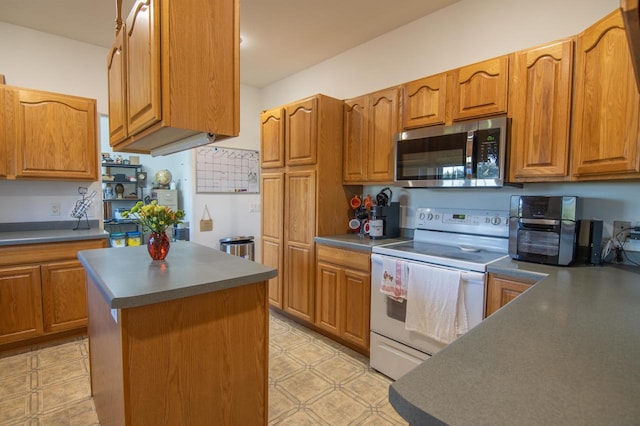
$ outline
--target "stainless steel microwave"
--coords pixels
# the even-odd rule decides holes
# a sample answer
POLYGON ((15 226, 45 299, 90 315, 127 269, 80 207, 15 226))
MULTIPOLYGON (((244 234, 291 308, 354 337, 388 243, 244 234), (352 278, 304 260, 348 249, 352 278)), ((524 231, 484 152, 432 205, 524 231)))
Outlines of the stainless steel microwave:
POLYGON ((448 126, 434 126, 405 131, 397 134, 395 138, 395 182, 398 186, 409 187, 499 187, 504 185, 505 176, 506 152, 509 127, 509 119, 504 116, 458 123, 448 126))

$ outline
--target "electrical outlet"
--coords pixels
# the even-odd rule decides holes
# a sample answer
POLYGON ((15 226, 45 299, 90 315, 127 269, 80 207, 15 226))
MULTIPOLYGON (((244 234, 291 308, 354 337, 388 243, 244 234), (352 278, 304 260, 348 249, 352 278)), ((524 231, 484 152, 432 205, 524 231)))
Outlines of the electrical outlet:
POLYGON ((50 204, 50 208, 49 210, 50 214, 48 215, 53 216, 60 216, 60 203, 58 202, 53 202, 51 203, 50 204))
POLYGON ((612 236, 622 242, 626 240, 632 227, 631 222, 627 221, 613 221, 613 229, 612 236))

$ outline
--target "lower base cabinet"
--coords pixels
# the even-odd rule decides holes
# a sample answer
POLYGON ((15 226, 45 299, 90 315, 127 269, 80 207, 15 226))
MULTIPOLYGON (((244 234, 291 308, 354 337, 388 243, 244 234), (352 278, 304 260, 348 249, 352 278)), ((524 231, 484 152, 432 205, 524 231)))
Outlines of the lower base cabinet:
POLYGON ((336 337, 355 349, 368 355, 369 351, 370 315, 370 254, 368 253, 318 245, 317 249, 316 308, 315 325, 329 334, 336 337))
POLYGON ((0 247, 0 346, 7 344, 17 345, 18 342, 49 336, 53 337, 58 333, 85 329, 87 325, 87 312, 85 270, 77 259, 77 252, 81 250, 106 247, 106 239, 97 239, 69 242, 7 246, 0 247))
POLYGON ((489 273, 487 286, 486 309, 486 313, 485 317, 487 317, 517 297, 533 285, 538 280, 532 279, 517 279, 510 277, 489 273))

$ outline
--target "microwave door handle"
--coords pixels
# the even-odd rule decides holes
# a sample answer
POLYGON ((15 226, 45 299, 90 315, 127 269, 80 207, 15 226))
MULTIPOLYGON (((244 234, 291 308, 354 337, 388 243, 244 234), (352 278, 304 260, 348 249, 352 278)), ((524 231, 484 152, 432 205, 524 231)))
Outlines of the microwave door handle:
POLYGON ((475 141, 476 137, 475 130, 472 130, 467 132, 466 148, 465 153, 465 179, 473 179, 474 175, 473 164, 473 158, 475 141))

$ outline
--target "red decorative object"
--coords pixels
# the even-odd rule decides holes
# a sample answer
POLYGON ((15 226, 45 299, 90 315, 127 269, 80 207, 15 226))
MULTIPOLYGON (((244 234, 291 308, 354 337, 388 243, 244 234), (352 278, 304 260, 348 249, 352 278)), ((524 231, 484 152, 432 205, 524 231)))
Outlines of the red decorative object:
POLYGON ((152 232, 149 236, 147 246, 149 254, 153 260, 160 260, 164 261, 170 249, 170 240, 165 232, 152 232))

